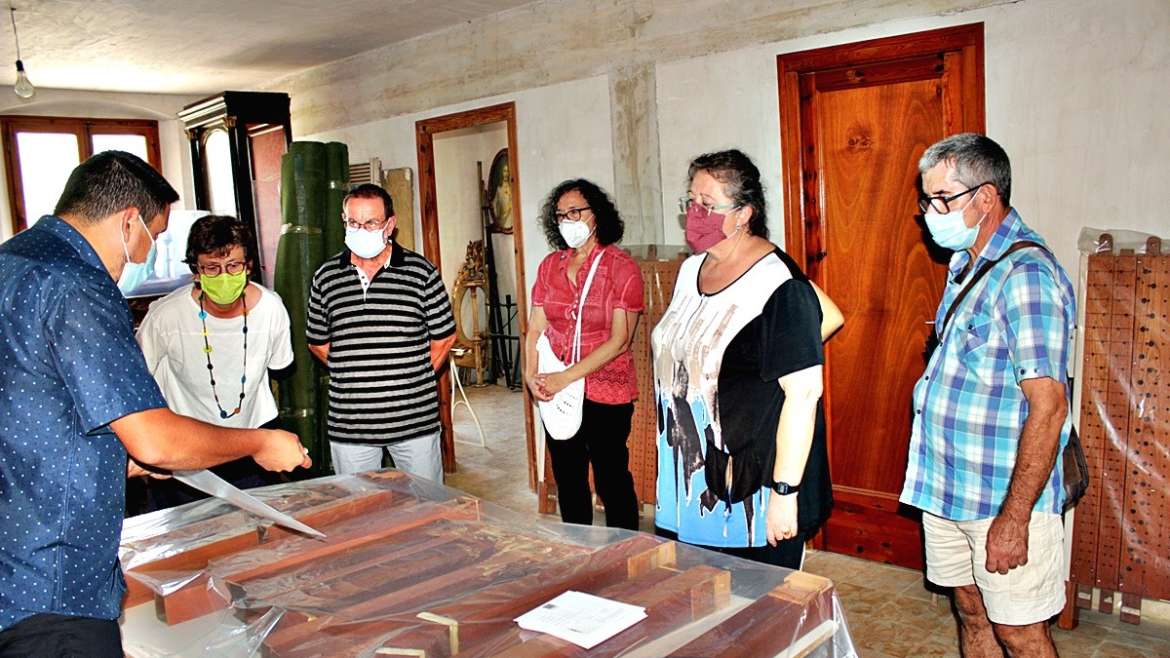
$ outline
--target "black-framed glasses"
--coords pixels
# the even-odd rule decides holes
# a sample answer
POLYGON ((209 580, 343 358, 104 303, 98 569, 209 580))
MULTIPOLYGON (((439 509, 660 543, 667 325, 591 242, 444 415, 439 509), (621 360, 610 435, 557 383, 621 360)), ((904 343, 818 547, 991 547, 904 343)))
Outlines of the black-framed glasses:
POLYGON ((362 220, 343 216, 342 219, 348 228, 359 230, 374 231, 381 230, 388 222, 390 218, 385 218, 378 220, 373 219, 369 220, 362 220))
POLYGON ((954 201, 966 195, 970 194, 991 183, 989 182, 984 182, 951 196, 933 196, 929 197, 920 195, 918 201, 918 206, 921 212, 925 213, 932 207, 938 214, 948 214, 950 211, 949 204, 954 201))
POLYGON ((679 208, 682 213, 687 214, 692 209, 696 210, 700 218, 704 218, 715 212, 721 213, 740 207, 733 203, 719 205, 713 204, 705 204, 688 196, 684 196, 679 199, 679 208))
POLYGON ((227 263, 221 263, 199 264, 195 266, 199 273, 210 277, 218 276, 226 272, 227 274, 234 275, 241 273, 246 269, 247 263, 244 261, 231 261, 227 263))
POLYGON ((558 223, 565 220, 578 221, 581 219, 581 212, 592 209, 587 206, 585 207, 575 208, 570 208, 563 212, 557 211, 553 214, 558 223))

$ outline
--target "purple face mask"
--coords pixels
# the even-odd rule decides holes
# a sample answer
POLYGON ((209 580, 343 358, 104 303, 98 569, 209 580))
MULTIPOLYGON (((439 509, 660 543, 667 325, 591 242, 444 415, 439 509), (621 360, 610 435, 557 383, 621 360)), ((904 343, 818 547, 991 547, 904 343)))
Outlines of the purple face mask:
POLYGON ((718 243, 726 238, 721 227, 727 215, 720 213, 706 211, 703 207, 692 203, 687 208, 685 227, 685 240, 694 253, 701 253, 718 243))

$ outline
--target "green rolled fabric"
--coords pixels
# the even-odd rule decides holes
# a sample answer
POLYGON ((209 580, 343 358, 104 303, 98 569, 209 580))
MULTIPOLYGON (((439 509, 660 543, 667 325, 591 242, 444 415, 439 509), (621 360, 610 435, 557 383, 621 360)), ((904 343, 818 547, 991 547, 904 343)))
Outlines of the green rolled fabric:
POLYGON ((343 199, 349 188, 349 159, 347 145, 339 142, 330 142, 325 144, 327 159, 326 173, 327 185, 323 231, 323 259, 338 253, 344 248, 344 226, 341 221, 343 199))
POLYGON ((282 216, 285 224, 323 229, 328 179, 326 175, 327 159, 326 144, 318 142, 297 141, 290 144, 288 151, 282 158, 282 186, 281 190, 282 216))
POLYGON ((329 403, 328 394, 330 378, 325 368, 321 367, 319 373, 317 395, 317 428, 318 444, 321 448, 320 460, 314 456, 314 462, 319 468, 319 473, 326 474, 333 472, 329 444, 327 425, 329 403))
POLYGON ((294 363, 294 373, 280 385, 280 425, 299 436, 314 462, 313 474, 320 474, 321 457, 324 450, 317 427, 317 381, 319 369, 307 348, 306 335, 307 310, 312 276, 321 262, 321 230, 323 223, 326 186, 326 153, 324 144, 312 142, 293 142, 282 159, 281 201, 284 224, 277 248, 274 287, 283 300, 290 318, 294 363))
POLYGON ((307 313, 312 275, 315 271, 317 256, 320 252, 321 236, 317 229, 286 225, 278 243, 274 286, 289 312, 294 360, 294 372, 280 386, 280 413, 283 426, 290 431, 295 431, 309 450, 315 463, 319 463, 322 449, 316 428, 318 368, 307 347, 306 334, 307 313))

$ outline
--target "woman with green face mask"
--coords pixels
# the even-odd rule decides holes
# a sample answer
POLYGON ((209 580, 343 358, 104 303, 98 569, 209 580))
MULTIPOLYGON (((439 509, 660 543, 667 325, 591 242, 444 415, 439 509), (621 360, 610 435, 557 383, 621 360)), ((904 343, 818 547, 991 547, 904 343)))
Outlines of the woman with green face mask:
MULTIPOLYGON (((207 215, 194 223, 189 234, 185 261, 191 269, 193 282, 153 303, 136 334, 150 369, 173 411, 224 427, 254 428, 273 424, 278 409, 269 384, 269 371, 279 372, 290 367, 293 361, 289 317, 278 294, 249 280, 255 264, 251 228, 232 216, 207 215)), ((170 480, 149 481, 148 508, 161 509, 203 497, 190 488, 170 480)), ((249 458, 213 468, 218 474, 242 488, 267 484, 266 473, 249 458)))

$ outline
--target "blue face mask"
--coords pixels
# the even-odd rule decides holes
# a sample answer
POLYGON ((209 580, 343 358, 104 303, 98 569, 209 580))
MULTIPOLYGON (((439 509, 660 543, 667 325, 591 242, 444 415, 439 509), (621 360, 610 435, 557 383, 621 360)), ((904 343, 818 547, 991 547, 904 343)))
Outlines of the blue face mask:
POLYGON ((136 263, 131 260, 128 249, 128 244, 125 236, 120 231, 120 235, 126 260, 122 273, 117 282, 119 289, 125 294, 130 294, 150 278, 153 274, 157 252, 157 245, 141 215, 138 216, 148 237, 152 242, 146 260, 142 263, 136 263))
POLYGON ((946 214, 938 214, 932 210, 925 214, 925 220, 933 240, 940 246, 955 251, 959 251, 971 248, 976 242, 982 221, 986 218, 986 214, 974 225, 969 227, 965 225, 964 215, 966 208, 974 199, 973 195, 971 199, 962 209, 954 210, 946 214))

